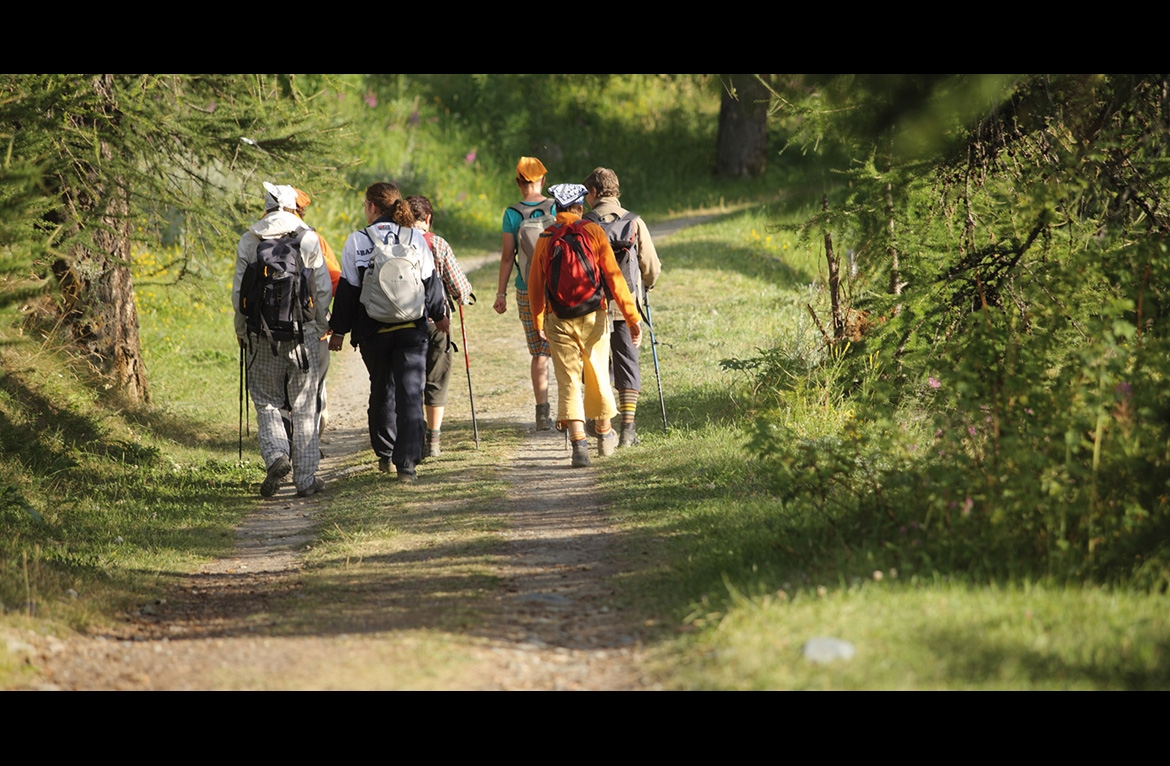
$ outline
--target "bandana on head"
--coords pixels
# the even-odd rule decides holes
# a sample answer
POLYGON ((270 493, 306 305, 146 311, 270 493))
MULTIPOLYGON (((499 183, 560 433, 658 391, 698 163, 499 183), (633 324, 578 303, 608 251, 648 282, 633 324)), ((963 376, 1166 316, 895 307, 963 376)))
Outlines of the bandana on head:
POLYGON ((297 198, 296 190, 292 186, 286 185, 275 185, 265 181, 263 185, 266 191, 265 200, 265 209, 270 210, 281 208, 295 209, 297 198))
POLYGON ((584 185, 571 183, 562 183, 549 187, 548 192, 553 195, 559 208, 563 210, 571 205, 579 203, 583 204, 587 190, 584 185))

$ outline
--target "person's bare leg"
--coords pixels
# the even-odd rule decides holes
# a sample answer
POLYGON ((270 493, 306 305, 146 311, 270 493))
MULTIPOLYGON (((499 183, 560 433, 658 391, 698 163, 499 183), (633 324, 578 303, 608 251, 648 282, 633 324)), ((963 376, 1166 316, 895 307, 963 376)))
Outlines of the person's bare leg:
POLYGON ((548 403, 548 395, 549 379, 548 375, 549 357, 541 355, 531 357, 531 374, 535 403, 539 405, 548 403))

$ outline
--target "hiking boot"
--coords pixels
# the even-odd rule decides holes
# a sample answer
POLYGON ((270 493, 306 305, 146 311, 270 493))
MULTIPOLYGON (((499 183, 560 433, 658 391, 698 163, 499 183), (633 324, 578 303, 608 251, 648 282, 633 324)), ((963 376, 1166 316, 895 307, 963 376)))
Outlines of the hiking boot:
POLYGON ((550 413, 550 403, 536 405, 536 431, 549 431, 555 429, 555 424, 550 413))
POLYGON ((599 457, 607 457, 613 455, 617 445, 618 437, 612 428, 603 434, 597 436, 598 446, 598 451, 599 457))
POLYGON ((591 464, 588 445, 588 441, 584 439, 572 442, 572 450, 571 467, 575 468, 584 467, 589 467, 591 464))
POLYGON ((634 423, 621 423, 621 430, 619 438, 618 447, 626 447, 637 446, 640 444, 640 440, 637 436, 634 423))
POLYGON ((599 434, 596 429, 596 424, 594 419, 586 419, 584 423, 584 431, 588 437, 597 438, 599 434))
POLYGON ((390 473, 391 469, 391 457, 379 458, 378 468, 379 472, 384 473, 390 473))
POLYGON ((325 481, 319 477, 314 477, 313 483, 303 489, 297 491, 297 497, 309 497, 323 490, 325 486, 325 481))
POLYGON ((261 496, 265 498, 272 497, 279 488, 284 478, 291 472, 292 468, 291 464, 288 458, 282 455, 275 460, 267 470, 266 477, 261 486, 260 491, 261 496))
POLYGON ((436 434, 434 437, 428 428, 425 435, 425 440, 423 454, 424 457, 438 457, 441 455, 440 442, 440 436, 436 434))
POLYGON ((408 484, 414 483, 417 479, 416 469, 411 468, 399 468, 397 474, 397 479, 399 483, 408 484))

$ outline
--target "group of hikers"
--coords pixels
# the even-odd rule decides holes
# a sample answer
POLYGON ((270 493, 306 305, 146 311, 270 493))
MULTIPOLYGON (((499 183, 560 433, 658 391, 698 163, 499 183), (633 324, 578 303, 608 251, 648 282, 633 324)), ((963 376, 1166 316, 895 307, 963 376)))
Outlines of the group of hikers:
MULTIPOLYGON (((396 184, 379 181, 365 190, 364 211, 367 226, 348 236, 339 261, 325 240, 303 220, 310 196, 292 187, 265 182, 265 215, 240 238, 232 294, 236 330, 249 393, 256 408, 260 451, 267 468, 260 495, 271 498, 291 472, 298 497, 321 492, 319 435, 329 417, 325 381, 329 353, 343 350, 346 335, 361 354, 372 384, 367 415, 370 439, 381 472, 395 471, 399 482, 415 482, 419 462, 441 454, 440 435, 454 357, 451 335, 451 308, 475 302, 470 284, 447 242, 430 231, 434 211, 426 196, 403 197, 396 184)), ((597 167, 582 184, 562 183, 543 191, 547 170, 538 158, 522 156, 515 170, 521 201, 505 210, 496 312, 507 311, 507 284, 514 267, 517 304, 530 355, 537 430, 565 429, 572 444, 571 467, 590 466, 589 437, 596 438, 599 457, 638 443, 634 422, 641 385, 638 352, 642 339, 642 297, 657 281, 661 267, 645 222, 619 205, 619 180, 612 170, 597 167), (551 357, 560 395, 555 422, 548 399, 548 362, 551 357), (620 436, 611 422, 620 413, 620 436), (610 385, 611 355, 616 401, 610 385)))

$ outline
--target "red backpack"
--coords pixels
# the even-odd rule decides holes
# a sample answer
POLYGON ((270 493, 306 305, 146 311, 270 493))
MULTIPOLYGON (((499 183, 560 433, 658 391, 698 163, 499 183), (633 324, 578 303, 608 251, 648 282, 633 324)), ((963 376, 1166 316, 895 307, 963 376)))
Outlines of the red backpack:
POLYGON ((578 221, 569 224, 551 227, 539 236, 550 239, 548 260, 546 267, 546 297, 554 313, 561 319, 575 318, 597 311, 601 304, 605 291, 598 255, 593 250, 593 241, 584 230, 586 222, 578 221))

